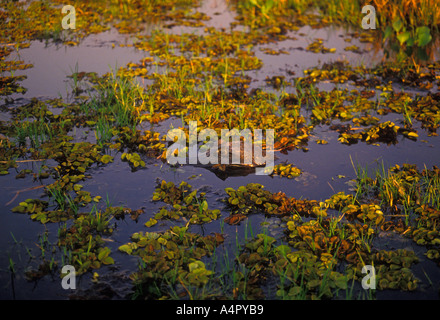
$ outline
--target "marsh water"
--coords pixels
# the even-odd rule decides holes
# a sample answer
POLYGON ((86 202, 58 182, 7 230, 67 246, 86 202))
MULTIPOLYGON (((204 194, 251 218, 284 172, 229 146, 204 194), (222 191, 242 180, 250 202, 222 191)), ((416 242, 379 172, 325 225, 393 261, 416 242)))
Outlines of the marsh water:
MULTIPOLYGON (((44 197, 41 182, 33 180, 30 174, 21 179, 16 179, 16 173, 23 169, 30 169, 37 172, 42 163, 37 161, 19 163, 13 173, 0 177, 0 204, 1 208, 0 227, 0 299, 67 299, 73 296, 124 299, 128 297, 132 289, 128 275, 137 269, 137 258, 125 255, 117 250, 120 245, 126 243, 134 232, 145 231, 144 223, 157 212, 159 205, 150 201, 158 179, 178 183, 185 180, 198 189, 206 193, 211 207, 220 209, 225 216, 229 214, 220 200, 225 196, 224 189, 228 187, 236 188, 251 182, 259 183, 272 192, 284 191, 290 197, 321 200, 341 191, 351 193, 352 181, 356 176, 353 163, 373 170, 383 162, 386 166, 406 163, 415 164, 420 168, 436 166, 440 157, 440 139, 435 136, 428 136, 423 130, 419 130, 419 138, 415 141, 399 137, 398 143, 389 145, 372 145, 361 143, 345 145, 338 143, 338 133, 323 125, 315 127, 306 152, 295 150, 285 154, 276 154, 276 163, 286 161, 295 165, 304 172, 295 179, 254 175, 222 177, 203 167, 190 165, 172 167, 153 159, 146 160, 146 168, 134 171, 117 156, 105 167, 94 167, 88 170, 90 177, 83 182, 84 189, 108 199, 114 205, 120 205, 132 208, 143 208, 145 212, 138 220, 111 221, 115 224, 114 232, 106 241, 116 262, 98 269, 99 283, 90 282, 92 274, 84 274, 77 284, 77 290, 73 292, 62 288, 60 277, 47 275, 36 281, 28 281, 24 275, 25 271, 38 265, 37 259, 32 257, 41 255, 43 244, 56 243, 58 225, 49 223, 43 224, 33 221, 27 215, 11 212, 12 208, 28 198, 44 197), (328 144, 322 145, 315 142, 317 138, 328 140, 328 144), (11 260, 14 264, 15 272, 11 273, 9 266, 11 260)), ((3 104, 9 109, 25 104, 33 98, 44 100, 54 98, 70 99, 72 79, 67 76, 75 71, 95 72, 100 75, 131 62, 137 62, 148 56, 146 52, 130 46, 119 46, 132 43, 131 35, 121 34, 112 29, 103 33, 89 36, 76 46, 68 46, 41 41, 32 41, 29 48, 22 49, 10 55, 8 59, 19 59, 32 64, 32 68, 15 72, 28 76, 21 84, 28 90, 23 94, 14 94, 3 104)), ((347 60, 352 65, 374 66, 383 59, 384 51, 375 49, 371 43, 363 43, 354 38, 350 44, 360 47, 359 53, 343 50, 347 45, 343 38, 354 30, 338 27, 327 27, 316 29, 306 26, 298 30, 287 32, 293 38, 272 44, 270 49, 285 50, 287 54, 273 55, 267 54, 259 49, 268 45, 257 45, 254 49, 257 57, 263 61, 263 67, 256 71, 245 71, 252 79, 249 90, 256 88, 273 91, 264 80, 268 77, 284 75, 289 80, 289 74, 301 75, 305 69, 340 60, 347 60), (315 38, 322 38, 325 45, 337 48, 335 53, 313 53, 303 49, 315 38)), ((407 248, 416 252, 421 261, 412 268, 416 277, 421 281, 418 289, 413 292, 390 291, 377 292, 377 297, 395 299, 438 298, 438 290, 430 283, 439 284, 440 273, 436 263, 424 257, 425 248, 408 239, 394 235, 389 237, 385 233, 374 240, 377 246, 384 249, 407 248)), ((224 2, 207 0, 199 10, 213 18, 205 24, 218 28, 228 28, 230 22, 234 21, 234 14, 224 2)), ((205 234, 219 232, 222 227, 226 235, 226 245, 234 246, 236 234, 243 235, 243 222, 240 227, 221 224, 221 219, 201 226, 191 226, 189 230, 205 234)), ((246 223, 256 230, 263 228, 260 224, 266 220, 269 235, 279 236, 282 231, 277 225, 277 218, 267 218, 262 215, 251 215, 246 223)), ((166 132, 172 123, 181 121, 171 116, 169 120, 153 125, 157 131, 166 132)), ((177 26, 166 30, 171 33, 202 32, 200 28, 177 26)), ((94 142, 94 136, 78 128, 73 134, 78 141, 84 140, 94 142)), ((162 231, 171 224, 159 223, 155 228, 162 231)), ((10 118, 7 111, 0 114, 0 119, 6 121, 10 118)), ((334 84, 328 82, 319 85, 324 89, 332 88, 334 84)), ((395 121, 393 113, 381 119, 395 121)), ((339 88, 354 88, 347 84, 339 84, 339 88)), ((286 92, 294 92, 294 88, 285 87, 286 92)), ((148 30, 161 27, 152 24, 148 30)), ((51 177, 43 183, 52 183, 51 177)), ((150 125, 144 124, 146 130, 150 125)))

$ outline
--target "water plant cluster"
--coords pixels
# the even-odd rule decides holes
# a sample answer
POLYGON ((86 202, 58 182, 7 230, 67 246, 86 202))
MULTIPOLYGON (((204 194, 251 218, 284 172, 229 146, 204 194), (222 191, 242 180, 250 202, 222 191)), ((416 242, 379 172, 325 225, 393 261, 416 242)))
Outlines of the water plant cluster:
MULTIPOLYGON (((98 272, 129 256, 138 259, 130 278, 133 289, 130 298, 153 299, 247 299, 266 298, 289 299, 331 299, 359 297, 363 265, 372 265, 376 268, 377 290, 416 291, 420 282, 411 269, 421 259, 414 251, 406 249, 386 250, 374 247, 384 234, 407 238, 426 249, 425 257, 440 264, 440 234, 438 230, 440 215, 440 173, 437 167, 420 169, 410 164, 373 171, 354 165, 356 175, 353 193, 336 192, 326 199, 306 199, 288 195, 288 191, 271 191, 258 183, 244 183, 237 188, 225 187, 219 202, 187 182, 158 179, 155 191, 147 196, 151 206, 147 210, 116 206, 103 194, 93 194, 83 186, 96 170, 110 168, 116 162, 121 162, 135 172, 158 166, 174 170, 166 161, 167 135, 163 127, 171 120, 187 133, 189 121, 197 121, 198 128, 227 129, 275 129, 274 148, 279 155, 308 151, 312 140, 321 145, 330 144, 319 134, 322 127, 337 134, 337 144, 394 145, 406 140, 414 142, 423 134, 434 138, 440 123, 440 95, 432 88, 440 86, 440 65, 438 61, 423 61, 422 48, 427 56, 433 51, 438 20, 435 1, 424 1, 417 15, 412 1, 400 1, 393 11, 378 0, 372 2, 380 8, 379 22, 387 27, 384 35, 378 32, 352 34, 363 42, 400 41, 406 51, 398 51, 399 56, 413 58, 385 61, 375 66, 354 66, 342 61, 330 62, 304 70, 302 75, 288 72, 265 79, 265 86, 254 88, 253 77, 265 65, 258 53, 278 55, 290 53, 272 49, 272 45, 294 38, 295 32, 304 25, 319 28, 337 22, 354 23, 361 12, 359 1, 273 1, 269 0, 231 1, 231 7, 237 15, 229 30, 206 26, 209 17, 197 10, 199 1, 71 1, 83 16, 73 36, 59 28, 60 0, 29 3, 6 1, 0 5, 0 42, 9 44, 0 50, 2 111, 10 115, 9 121, 0 121, 0 175, 8 176, 16 172, 17 180, 33 175, 33 181, 42 192, 41 198, 30 198, 13 205, 12 212, 25 214, 38 223, 59 225, 50 263, 42 251, 49 246, 40 244, 42 262, 37 272, 28 273, 30 279, 43 277, 67 263, 75 267, 78 275, 98 272), (26 91, 19 85, 24 76, 15 76, 14 71, 33 67, 22 62, 6 60, 11 51, 26 48, 33 39, 49 39, 77 46, 85 36, 110 29, 133 35, 132 46, 149 56, 101 75, 75 70, 72 75, 72 99, 33 99, 15 107, 8 107, 9 96, 26 91), (112 237, 127 215, 135 222, 142 221, 141 228, 122 244, 112 245, 112 237), (280 237, 271 236, 264 226, 254 233, 248 221, 261 215, 268 224, 277 220, 280 237), (245 239, 231 240, 230 228, 245 228, 245 239), (168 21, 159 29, 149 31, 144 26, 155 19, 168 21), (218 230, 207 235, 192 231, 212 225, 219 225, 218 230), (195 28, 196 32, 167 32, 177 25, 195 28), (32 171, 24 166, 30 163, 42 164, 32 171), (331 84, 331 89, 324 89, 321 84, 331 84)), ((304 171, 293 163, 277 162, 269 179, 298 179, 304 171)), ((247 175, 250 167, 214 165, 206 167, 222 177, 247 175)), ((310 53, 331 55, 337 51, 317 37, 304 49, 310 53)))

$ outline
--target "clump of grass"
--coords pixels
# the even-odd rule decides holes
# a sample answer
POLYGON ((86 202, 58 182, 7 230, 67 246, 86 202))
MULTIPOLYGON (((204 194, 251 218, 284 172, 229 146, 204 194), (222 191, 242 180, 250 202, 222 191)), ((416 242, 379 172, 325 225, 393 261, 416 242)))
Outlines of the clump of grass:
POLYGON ((110 123, 105 116, 102 116, 97 120, 96 125, 96 138, 97 142, 101 147, 106 143, 110 142, 113 136, 110 123))
POLYGON ((105 117, 109 116, 114 119, 115 126, 128 126, 130 127, 134 125, 136 121, 136 117, 139 113, 143 102, 143 88, 137 83, 135 79, 118 75, 113 72, 111 73, 99 81, 95 92, 88 103, 89 108, 95 111, 101 118, 101 125, 106 121, 105 117))
POLYGON ((440 178, 438 168, 426 169, 419 171, 415 165, 404 164, 401 168, 399 165, 386 169, 383 161, 377 168, 369 173, 366 167, 357 166, 356 171, 357 180, 356 191, 357 197, 365 199, 371 197, 378 198, 381 202, 381 206, 387 208, 393 214, 397 214, 404 217, 405 225, 409 225, 412 219, 414 212, 420 207, 426 205, 437 210, 440 210, 440 178))
POLYGON ((32 122, 28 121, 14 123, 13 125, 18 145, 26 145, 27 141, 30 141, 30 146, 34 148, 38 148, 45 142, 52 139, 55 135, 55 131, 51 125, 42 121, 37 120, 32 122))

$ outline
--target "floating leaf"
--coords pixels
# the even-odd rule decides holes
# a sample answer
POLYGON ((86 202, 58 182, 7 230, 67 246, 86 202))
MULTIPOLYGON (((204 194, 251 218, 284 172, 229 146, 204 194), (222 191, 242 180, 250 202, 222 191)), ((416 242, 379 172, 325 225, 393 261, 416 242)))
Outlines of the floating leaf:
POLYGON ((400 33, 397 35, 397 39, 398 39, 401 45, 405 43, 409 38, 410 40, 411 34, 409 31, 405 31, 405 32, 400 33))

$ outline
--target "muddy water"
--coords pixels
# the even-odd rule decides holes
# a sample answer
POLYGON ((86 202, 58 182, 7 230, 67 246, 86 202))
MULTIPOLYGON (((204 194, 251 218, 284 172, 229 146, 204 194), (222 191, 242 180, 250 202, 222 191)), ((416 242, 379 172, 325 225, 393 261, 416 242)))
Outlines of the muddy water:
MULTIPOLYGON (((137 221, 115 221, 115 231, 108 243, 117 265, 99 269, 101 279, 113 289, 106 287, 98 290, 104 298, 125 298, 130 292, 128 274, 136 269, 136 259, 117 252, 118 246, 128 241, 131 234, 145 229, 144 224, 159 208, 150 202, 157 178, 178 183, 184 179, 200 190, 207 191, 209 205, 221 209, 223 214, 228 214, 218 200, 224 196, 224 187, 236 188, 251 182, 263 184, 270 191, 284 191, 288 196, 321 200, 339 191, 350 192, 349 181, 356 176, 352 163, 373 169, 383 160, 386 166, 407 163, 417 164, 419 168, 436 166, 440 157, 440 145, 438 137, 427 137, 423 130, 419 130, 419 139, 415 142, 404 138, 397 144, 376 146, 360 143, 348 146, 337 143, 338 134, 325 126, 315 128, 314 135, 330 142, 326 145, 317 145, 313 138, 309 141, 308 152, 294 151, 287 155, 277 154, 277 162, 286 161, 293 163, 304 172, 300 177, 290 180, 274 177, 250 175, 223 179, 207 169, 188 165, 174 168, 152 161, 143 169, 134 172, 116 155, 115 161, 104 168, 89 169, 91 177, 84 182, 84 190, 110 199, 112 205, 122 205, 134 209, 143 208, 145 212, 137 221)), ((40 256, 45 242, 55 244, 58 225, 49 224, 45 226, 30 220, 28 216, 14 213, 9 210, 25 199, 41 197, 43 188, 29 176, 18 180, 14 173, 0 177, 0 287, 0 299, 65 299, 70 294, 61 288, 59 276, 47 276, 36 282, 27 282, 22 273, 28 268, 38 266, 32 256, 40 256), (10 258, 14 263, 16 274, 11 274, 9 267, 10 258)), ((19 51, 18 55, 10 55, 10 59, 20 59, 33 64, 33 68, 18 72, 28 76, 21 84, 28 90, 24 95, 12 95, 18 105, 34 97, 42 99, 61 97, 68 100, 72 82, 66 76, 76 71, 96 72, 101 75, 130 62, 140 61, 149 54, 131 47, 118 45, 131 44, 132 38, 112 30, 101 34, 90 36, 77 46, 73 47, 58 46, 37 41, 31 43, 31 47, 19 51)), ((283 49, 290 54, 267 55, 257 46, 254 51, 264 64, 262 69, 246 73, 253 79, 250 89, 266 87, 265 78, 284 74, 288 80, 287 71, 294 71, 296 76, 301 76, 303 70, 327 62, 346 60, 353 65, 363 64, 370 66, 380 61, 383 53, 373 51, 370 44, 361 43, 355 39, 349 44, 343 40, 350 31, 339 28, 313 29, 305 27, 289 34, 292 38, 273 45, 271 49, 283 49), (323 38, 325 46, 337 48, 337 53, 319 54, 304 51, 305 47, 316 38, 323 38), (366 51, 361 54, 343 51, 344 47, 354 44, 366 51)), ((221 0, 205 1, 199 11, 209 14, 212 18, 206 25, 227 29, 235 16, 221 0)), ((438 272, 432 262, 428 261, 422 266, 415 266, 416 276, 425 281, 424 272, 429 272, 432 281, 438 272)), ((217 220, 203 227, 193 226, 191 230, 207 234, 220 231, 220 224, 217 220)), ((401 239, 382 238, 377 240, 385 249, 401 244, 401 239)), ((234 232, 244 233, 233 226, 224 226, 225 232, 230 234, 226 241, 232 244, 235 240, 234 232)), ((87 294, 90 284, 90 275, 86 275, 78 285, 80 292, 87 294)), ((427 298, 436 297, 436 293, 425 284, 417 295, 427 298)), ((250 225, 257 230, 264 217, 254 216, 249 219, 250 225)), ((17 171, 28 168, 34 169, 42 163, 19 163, 17 171)), ((196 31, 192 28, 175 27, 168 31, 177 33, 196 31)), ((412 243, 408 242, 403 245, 424 252, 412 243)), ((415 297, 400 292, 395 298, 415 297)), ((165 223, 156 228, 165 230, 170 225, 165 223)), ((164 132, 169 125, 169 121, 161 125, 164 132)), ((8 119, 8 114, 0 114, 0 119, 8 119)), ((295 92, 293 88, 286 88, 286 92, 295 92)), ((50 179, 44 183, 51 183, 50 179)))

